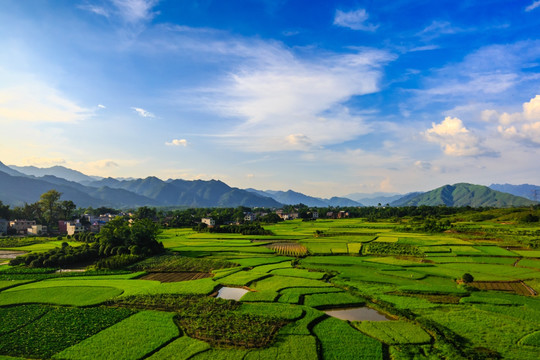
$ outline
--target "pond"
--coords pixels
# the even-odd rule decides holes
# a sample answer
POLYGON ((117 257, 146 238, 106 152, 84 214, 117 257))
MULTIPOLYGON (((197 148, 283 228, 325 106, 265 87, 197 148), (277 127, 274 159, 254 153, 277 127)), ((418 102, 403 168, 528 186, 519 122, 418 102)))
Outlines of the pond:
POLYGON ((373 309, 366 307, 358 307, 356 308, 334 309, 325 311, 326 314, 343 320, 356 321, 388 321, 392 319, 383 314, 373 309))
POLYGON ((217 296, 215 297, 220 298, 221 298, 229 300, 234 300, 238 301, 245 294, 250 291, 242 288, 222 287, 221 287, 218 292, 217 296))

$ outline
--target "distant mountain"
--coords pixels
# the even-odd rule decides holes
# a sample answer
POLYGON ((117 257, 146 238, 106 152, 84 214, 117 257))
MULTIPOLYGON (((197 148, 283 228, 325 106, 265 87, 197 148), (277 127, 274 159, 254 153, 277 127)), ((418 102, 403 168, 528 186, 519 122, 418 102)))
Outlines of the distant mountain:
POLYGON ((495 207, 528 206, 535 202, 525 198, 493 190, 485 186, 462 183, 451 185, 446 185, 425 193, 410 197, 407 199, 403 198, 391 204, 393 206, 418 206, 422 205, 433 206, 443 205, 455 207, 463 206, 480 207, 484 206, 495 207))
POLYGON ((9 165, 9 169, 10 168, 17 171, 17 172, 32 176, 39 177, 50 175, 60 178, 81 183, 89 182, 98 180, 101 177, 89 176, 84 174, 78 171, 74 170, 61 166, 55 166, 47 168, 40 168, 33 166, 23 166, 9 165))
POLYGON ((122 189, 130 192, 150 199, 162 206, 216 207, 234 207, 238 206, 257 207, 280 207, 283 205, 269 197, 236 188, 233 188, 222 182, 217 180, 204 181, 200 180, 191 181, 178 179, 165 181, 155 177, 148 177, 144 179, 126 180, 119 180, 111 178, 107 178, 89 183, 89 186, 99 188, 106 186, 112 189, 122 189))
POLYGON ((0 200, 5 204, 16 206, 21 206, 25 203, 33 203, 39 200, 42 194, 52 189, 55 189, 63 194, 62 200, 71 200, 76 203, 79 207, 89 207, 87 206, 99 207, 104 202, 94 198, 86 192, 71 186, 63 184, 53 183, 43 180, 31 177, 23 176, 12 176, 4 172, 0 172, 0 200))
POLYGON ((540 201, 540 186, 536 185, 526 184, 517 185, 505 184, 491 184, 489 187, 494 190, 499 191, 526 198, 530 200, 536 201, 540 201))
POLYGON ((0 163, 0 171, 9 175, 14 176, 24 176, 26 175, 22 173, 7 166, 1 162, 0 163))
POLYGON ((401 196, 401 197, 394 201, 389 204, 392 206, 402 206, 412 199, 413 199, 425 193, 423 192, 413 192, 406 194, 401 196))
POLYGON ((33 203, 39 200, 41 194, 52 189, 59 191, 63 194, 62 199, 71 200, 80 207, 94 207, 107 206, 119 208, 124 208, 145 206, 178 206, 201 207, 235 207, 239 206, 258 207, 281 207, 282 205, 269 197, 230 187, 223 182, 214 180, 208 181, 199 180, 195 181, 175 180, 166 182, 154 177, 132 180, 118 180, 109 178, 98 181, 92 181, 92 186, 86 186, 80 183, 49 175, 37 178, 33 176, 12 176, 0 170, 0 200, 5 204, 16 206, 21 206, 25 203, 33 203))
POLYGON ((269 196, 278 202, 283 204, 290 205, 303 204, 312 207, 326 207, 331 206, 335 207, 360 206, 364 206, 360 203, 344 197, 333 197, 329 199, 314 197, 290 190, 286 191, 277 191, 269 190, 263 191, 250 188, 246 190, 262 196, 269 196))

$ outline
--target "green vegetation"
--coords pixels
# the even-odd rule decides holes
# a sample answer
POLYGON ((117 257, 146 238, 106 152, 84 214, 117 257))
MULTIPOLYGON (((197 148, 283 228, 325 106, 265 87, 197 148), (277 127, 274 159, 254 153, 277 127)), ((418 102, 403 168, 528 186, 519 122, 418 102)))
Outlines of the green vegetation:
POLYGON ((114 325, 92 337, 60 352, 55 358, 64 359, 86 359, 90 360, 99 359, 139 359, 179 335, 179 330, 172 321, 174 314, 154 311, 142 311, 114 325))
POLYGON ((423 344, 431 342, 431 337, 421 327, 405 321, 383 321, 379 322, 367 321, 353 323, 354 327, 366 334, 380 341, 389 345, 406 344, 423 344))
POLYGON ((49 358, 56 353, 87 338, 112 325, 132 314, 131 310, 123 309, 111 309, 100 307, 96 308, 50 308, 43 316, 32 322, 0 337, 0 354, 15 356, 42 358, 49 358))
MULTIPOLYGON (((116 243, 107 249, 90 243, 70 243, 62 247, 62 241, 44 239, 27 247, 40 247, 33 255, 45 254, 52 248, 65 256, 75 252, 75 244, 81 249, 95 248, 100 259, 122 269, 79 272, 56 272, 56 267, 0 266, 0 317, 3 321, 0 333, 1 355, 42 358, 259 359, 363 359, 490 359, 499 358, 536 359, 539 345, 540 300, 533 290, 540 291, 540 267, 536 248, 540 224, 520 221, 530 209, 460 209, 440 207, 411 207, 407 208, 360 208, 354 214, 366 214, 364 219, 286 221, 264 226, 275 235, 246 235, 230 232, 217 233, 195 232, 190 228, 165 230, 154 238, 166 248, 166 252, 133 254, 116 243), (350 307, 364 304, 390 315, 392 321, 344 321, 329 317, 318 309, 350 307), (211 297, 222 284, 251 289, 237 302, 211 297), (75 334, 45 335, 52 323, 75 334), (307 247, 308 253, 301 256, 283 256, 278 253, 294 255, 292 249, 307 247), (165 282, 160 273, 185 281, 165 282), (113 322, 107 312, 125 314, 113 322), (102 325, 84 325, 100 318, 105 319, 102 325), (277 250, 279 245, 292 247, 290 253, 277 250), (94 310, 92 320, 79 314, 94 310), (439 225, 448 228, 446 232, 433 231, 439 225), (71 322, 81 322, 81 330, 76 330, 71 322), (189 280, 200 274, 211 277, 189 280), (35 343, 52 344, 39 348, 35 343)), ((140 210, 139 220, 159 213, 140 210)))
POLYGON ((355 330, 348 324, 340 320, 333 318, 326 318, 313 327, 313 332, 318 338, 322 345, 322 354, 324 359, 365 359, 367 360, 382 359, 382 347, 381 343, 355 330))

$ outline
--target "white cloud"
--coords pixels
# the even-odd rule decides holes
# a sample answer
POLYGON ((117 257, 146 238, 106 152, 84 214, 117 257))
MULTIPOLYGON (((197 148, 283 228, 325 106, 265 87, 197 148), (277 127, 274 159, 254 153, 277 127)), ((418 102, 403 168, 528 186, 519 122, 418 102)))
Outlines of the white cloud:
POLYGON ((323 59, 306 60, 297 58, 291 51, 273 44, 261 46, 253 53, 253 57, 228 78, 226 83, 217 86, 213 93, 204 95, 208 102, 201 105, 217 112, 222 116, 242 120, 241 124, 225 134, 228 142, 249 151, 305 150, 311 146, 317 147, 347 141, 371 131, 362 118, 341 104, 354 96, 372 93, 379 90, 380 67, 393 59, 393 55, 382 51, 361 48, 357 53, 341 55, 330 55, 323 59))
POLYGON ((153 7, 158 4, 158 0, 112 0, 114 5, 116 6, 119 11, 121 16, 128 22, 135 23, 140 21, 151 20, 157 13, 152 11, 153 7))
POLYGON ((80 8, 80 9, 88 11, 97 15, 103 16, 108 18, 110 14, 109 15, 109 11, 106 8, 90 4, 84 4, 86 5, 81 5, 77 7, 80 8))
POLYGON ((35 81, 31 81, 16 86, 0 89, 0 123, 20 121, 31 122, 72 123, 83 120, 92 115, 91 111, 78 105, 55 89, 45 84, 35 81))
POLYGON ((477 156, 485 154, 487 152, 480 147, 480 140, 467 129, 459 118, 453 118, 448 116, 439 124, 432 123, 432 128, 429 129, 422 134, 428 141, 438 143, 441 147, 446 155, 455 156, 477 156))
POLYGON ((345 27, 349 28, 353 30, 374 31, 378 28, 378 25, 371 24, 366 22, 369 17, 365 9, 360 9, 352 11, 346 12, 340 10, 336 10, 334 21, 334 25, 345 27))
POLYGON ((537 87, 540 74, 534 70, 540 59, 540 40, 532 40, 530 41, 523 41, 512 44, 486 46, 466 56, 462 62, 451 64, 433 71, 432 75, 424 80, 423 89, 413 91, 418 95, 413 99, 418 105, 431 104, 435 101, 447 103, 457 103, 462 104, 473 99, 478 103, 500 103, 510 96, 501 97, 501 93, 508 94, 512 91, 516 93, 534 91, 537 87))
POLYGON ((66 160, 63 158, 56 158, 36 157, 31 157, 27 158, 24 158, 23 161, 24 164, 27 165, 39 167, 49 167, 57 165, 62 165, 66 164, 66 160))
POLYGON ((185 147, 189 144, 188 143, 186 139, 174 139, 170 142, 169 142, 164 143, 168 146, 181 146, 185 147))
POLYGON ((132 107, 133 110, 138 113, 141 117, 148 118, 155 118, 155 116, 154 114, 150 112, 145 110, 145 109, 134 107, 132 107))
POLYGON ((109 159, 103 159, 102 160, 92 161, 85 164, 90 168, 97 169, 103 169, 119 167, 119 165, 117 161, 109 159))
POLYGON ((519 140, 523 140, 529 143, 540 145, 540 95, 536 95, 534 98, 522 105, 523 111, 518 113, 506 113, 499 114, 493 110, 488 110, 484 111, 485 114, 489 114, 491 119, 497 118, 499 124, 497 128, 498 132, 507 138, 519 140))
POLYGON ((104 109, 106 108, 107 107, 101 104, 98 104, 98 108, 103 109, 104 109))
POLYGON ((536 0, 538 1, 535 1, 524 9, 526 10, 524 11, 528 12, 533 10, 539 7, 540 7, 540 0, 536 0))

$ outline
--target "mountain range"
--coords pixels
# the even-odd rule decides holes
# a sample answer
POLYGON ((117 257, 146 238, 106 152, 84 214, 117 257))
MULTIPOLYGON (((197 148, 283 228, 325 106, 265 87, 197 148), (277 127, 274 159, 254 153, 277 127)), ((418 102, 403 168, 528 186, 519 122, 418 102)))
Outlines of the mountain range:
POLYGON ((376 193, 372 194, 358 193, 350 194, 345 197, 334 197, 327 199, 309 196, 292 190, 284 191, 233 188, 219 180, 192 180, 170 179, 165 181, 155 177, 148 177, 144 179, 121 179, 92 176, 61 166, 42 168, 30 166, 7 166, 0 162, 0 200, 5 204, 16 206, 36 202, 42 193, 54 189, 62 193, 62 199, 71 200, 81 207, 96 207, 105 206, 119 208, 133 208, 141 206, 184 207, 235 207, 240 206, 277 208, 287 205, 304 204, 311 207, 327 207, 374 206, 388 204, 392 206, 416 206, 423 205, 470 206, 474 207, 485 206, 505 207, 514 206, 527 206, 534 203, 534 195, 540 196, 540 187, 533 185, 494 184, 490 187, 463 183, 443 186, 428 192, 416 192, 403 195, 394 193, 376 193))

